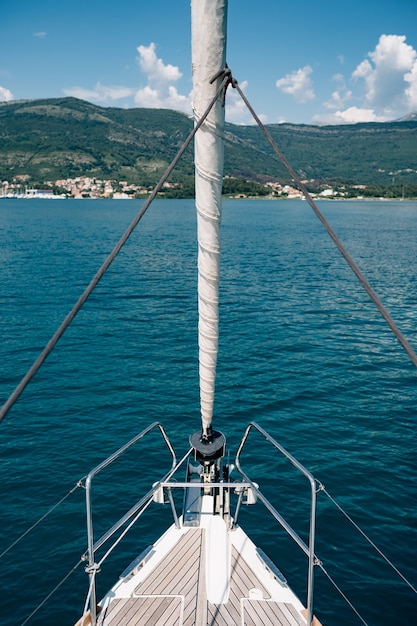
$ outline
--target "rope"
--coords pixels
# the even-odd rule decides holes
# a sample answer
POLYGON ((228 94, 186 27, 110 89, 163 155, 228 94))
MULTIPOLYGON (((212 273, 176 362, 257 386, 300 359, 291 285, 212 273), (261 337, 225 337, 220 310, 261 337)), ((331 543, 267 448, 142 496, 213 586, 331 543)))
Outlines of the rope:
POLYGON ((343 256, 363 287, 366 291, 387 323, 391 330, 398 340, 415 366, 417 367, 417 355, 395 323, 390 314, 370 285, 328 222, 319 209, 299 177, 280 150, 274 141, 272 137, 255 112, 235 79, 229 77, 229 82, 238 92, 267 140, 282 163, 290 174, 296 184, 321 222, 338 249, 343 256))
MULTIPOLYGON (((0 410, 0 423, 52 351, 56 344, 106 272, 140 221, 183 155, 197 131, 205 121, 220 94, 224 103, 225 94, 229 85, 236 89, 267 140, 303 194, 316 215, 381 314, 413 363, 417 368, 417 355, 396 325, 394 321, 327 221, 292 167, 286 159, 257 115, 227 67, 212 79, 212 82, 221 76, 222 82, 204 114, 200 118, 142 207, 95 275, 92 280, 19 384, 0 410)), ((361 529, 322 486, 321 488, 327 496, 385 561, 417 595, 417 590, 361 529)), ((83 485, 80 480, 73 488, 5 550, 0 555, 0 559, 48 516, 78 488, 83 485)), ((30 620, 83 562, 81 559, 65 576, 21 624, 23 626, 30 620)), ((366 623, 320 562, 318 562, 319 567, 365 626, 366 623)), ((121 534, 115 545, 120 541, 136 521, 136 517, 121 534)), ((94 574, 87 597, 88 601, 95 578, 94 574)), ((150 504, 150 500, 138 514, 138 518, 150 504)), ((103 557, 102 562, 112 550, 114 546, 103 557)))
MULTIPOLYGON (((229 82, 238 92, 265 137, 284 166, 287 170, 302 193, 340 252, 372 300, 414 365, 417 367, 417 355, 401 331, 396 324, 378 296, 374 291, 324 216, 319 209, 303 183, 276 144, 268 131, 259 118, 235 79, 230 76, 229 82)), ((355 528, 407 585, 417 595, 417 590, 399 570, 354 521, 340 506, 321 484, 320 488, 355 528)), ((320 568, 365 626, 366 623, 355 608, 328 573, 319 561, 320 568)))
POLYGON ((76 483, 76 484, 71 490, 54 505, 42 516, 31 526, 21 535, 0 554, 0 559, 5 555, 22 540, 46 518, 61 504, 78 488, 83 486, 82 483, 83 478, 76 483))
POLYGON ((98 568, 94 568, 92 574, 88 591, 83 611, 81 625, 79 626, 84 626, 84 623, 87 616, 88 610, 88 606, 90 602, 90 600, 95 582, 96 577, 98 570, 98 568))
POLYGON ((230 76, 226 73, 216 93, 205 112, 200 118, 157 184, 132 222, 126 230, 112 251, 108 256, 79 299, 73 307, 21 381, 0 410, 0 423, 10 409, 18 399, 25 388, 35 375, 40 368, 76 315, 80 310, 124 245, 151 204, 174 169, 198 130, 203 124, 217 100, 219 96, 230 82, 230 76))

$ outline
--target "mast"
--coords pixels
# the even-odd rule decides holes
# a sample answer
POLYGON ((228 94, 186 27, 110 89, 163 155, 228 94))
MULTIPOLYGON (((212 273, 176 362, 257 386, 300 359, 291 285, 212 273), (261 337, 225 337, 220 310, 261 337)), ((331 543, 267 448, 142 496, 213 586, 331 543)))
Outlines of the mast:
MULTIPOLYGON (((195 176, 198 246, 199 365, 200 385, 200 399, 203 440, 211 437, 218 342, 218 297, 220 254, 220 230, 222 194, 225 114, 221 99, 218 99, 206 120, 195 136, 195 176)), ((221 76, 210 85, 210 81, 225 67, 227 8, 227 0, 191 0, 192 24, 193 107, 195 122, 199 120, 214 97, 221 81, 221 76)))

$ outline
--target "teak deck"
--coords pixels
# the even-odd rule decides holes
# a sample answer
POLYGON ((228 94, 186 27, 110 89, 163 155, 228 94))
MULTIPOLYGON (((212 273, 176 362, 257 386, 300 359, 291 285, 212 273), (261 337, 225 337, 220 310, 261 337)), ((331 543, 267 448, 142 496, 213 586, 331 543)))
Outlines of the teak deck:
POLYGON ((107 608, 103 610, 98 619, 98 626, 266 626, 305 626, 305 622, 290 603, 273 601, 265 587, 236 549, 232 547, 230 590, 228 603, 215 605, 207 601, 205 586, 204 541, 204 529, 197 528, 188 530, 179 540, 175 547, 164 557, 141 583, 135 587, 130 597, 112 599, 107 608))

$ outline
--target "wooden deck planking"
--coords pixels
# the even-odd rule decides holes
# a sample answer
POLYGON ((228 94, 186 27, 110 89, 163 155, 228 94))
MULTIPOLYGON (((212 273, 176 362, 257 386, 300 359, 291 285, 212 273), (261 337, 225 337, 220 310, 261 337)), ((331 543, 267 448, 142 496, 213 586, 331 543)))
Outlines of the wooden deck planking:
POLYGON ((218 605, 209 605, 209 608, 207 618, 207 626, 229 626, 237 624, 241 625, 240 618, 239 622, 233 621, 227 617, 226 612, 221 610, 222 607, 218 605))
POLYGON ((304 622, 291 605, 270 600, 270 594, 233 546, 231 557, 231 575, 229 601, 222 605, 213 605, 207 601, 205 583, 204 531, 197 528, 188 531, 181 537, 177 544, 150 573, 148 577, 135 588, 133 598, 114 599, 107 610, 99 618, 97 626, 306 626, 304 622), (261 590, 262 594, 259 598, 249 598, 251 589, 261 590))
POLYGON ((188 531, 181 539, 175 548, 159 565, 150 575, 148 579, 139 585, 135 590, 135 595, 141 595, 153 593, 164 594, 179 594, 184 595, 184 626, 193 626, 195 622, 195 617, 198 596, 197 592, 199 581, 202 538, 202 533, 200 529, 188 531))
POLYGON ((201 530, 191 530, 181 537, 178 543, 168 556, 163 559, 146 580, 139 584, 135 591, 135 595, 171 593, 178 581, 182 579, 187 571, 186 564, 190 564, 191 559, 197 562, 197 568, 200 556, 201 538, 201 530), (175 568, 169 566, 175 564, 175 568))
POLYGON ((137 586, 134 593, 136 597, 152 594, 184 595, 184 605, 183 622, 184 626, 194 626, 196 617, 198 590, 200 579, 200 574, 204 571, 201 566, 201 556, 203 535, 200 529, 192 529, 182 536, 175 548, 164 558, 147 579, 137 586))
POLYGON ((256 626, 259 624, 269 624, 273 623, 277 626, 288 626, 287 621, 283 621, 277 611, 274 614, 273 607, 267 604, 268 601, 260 600, 252 600, 244 599, 242 602, 242 609, 244 617, 244 622, 246 626, 256 626))
MULTIPOLYGON (((240 626, 242 622, 241 612, 241 599, 249 596, 250 589, 257 588, 261 590, 264 596, 270 597, 268 593, 259 580, 251 571, 245 562, 233 546, 232 552, 231 567, 231 576, 229 600, 227 604, 215 606, 209 603, 208 608, 210 619, 209 624, 219 626, 228 626, 231 624, 237 624, 240 626)), ((258 622, 262 624, 269 622, 258 622)))
POLYGON ((148 624, 155 626, 165 626, 182 625, 181 616, 181 598, 177 597, 162 597, 155 596, 148 597, 116 599, 111 602, 109 611, 99 617, 98 622, 98 626, 104 626, 108 624, 112 626, 142 626, 148 624))
POLYGON ((303 624, 302 620, 295 619, 291 613, 287 609, 286 604, 268 600, 260 600, 246 599, 242 601, 243 606, 244 622, 245 626, 258 626, 261 624, 272 624, 275 626, 299 626, 303 624))
POLYGON ((102 626, 103 624, 112 623, 112 626, 118 626, 118 614, 123 608, 127 603, 131 604, 133 599, 129 598, 127 599, 114 599, 107 608, 100 613, 98 617, 97 622, 98 626, 102 626))
POLYGON ((262 593, 262 598, 270 598, 270 595, 268 591, 254 574, 247 564, 235 548, 233 548, 232 557, 232 581, 241 597, 248 597, 250 590, 254 588, 259 589, 262 593))
MULTIPOLYGON (((184 616, 184 626, 194 626, 196 618, 196 612, 198 608, 199 588, 199 582, 200 568, 199 567, 195 573, 192 579, 190 579, 183 591, 185 597, 184 616)), ((205 593, 205 583, 204 585, 204 595, 205 593)))
POLYGON ((285 602, 284 607, 285 605, 285 610, 288 611, 297 624, 304 626, 304 621, 300 619, 300 618, 295 609, 291 604, 285 602))
POLYGON ((200 565, 196 590, 196 596, 192 603, 187 604, 190 609, 195 605, 195 614, 191 613, 187 616, 187 622, 184 618, 184 626, 188 626, 203 625, 207 623, 207 613, 208 607, 206 591, 206 584, 205 569, 206 565, 205 550, 205 542, 206 540, 204 531, 201 533, 200 556, 200 565))
POLYGON ((270 594, 251 570, 239 553, 233 547, 231 570, 231 580, 229 602, 224 605, 214 605, 208 604, 208 626, 230 626, 231 624, 249 626, 300 626, 304 623, 296 617, 296 611, 293 615, 286 605, 270 600, 270 594), (249 591, 254 588, 259 589, 263 595, 263 600, 249 599, 249 591), (242 619, 242 609, 243 611, 243 622, 242 619))
POLYGON ((168 588, 177 590, 176 593, 185 593, 186 588, 194 587, 197 582, 200 565, 200 544, 191 555, 185 555, 183 561, 180 565, 180 567, 172 577, 169 582, 168 588))
POLYGON ((166 626, 174 624, 180 624, 182 599, 178 597, 154 597, 150 598, 137 598, 138 611, 137 615, 140 615, 140 621, 136 624, 151 624, 157 626, 166 626))

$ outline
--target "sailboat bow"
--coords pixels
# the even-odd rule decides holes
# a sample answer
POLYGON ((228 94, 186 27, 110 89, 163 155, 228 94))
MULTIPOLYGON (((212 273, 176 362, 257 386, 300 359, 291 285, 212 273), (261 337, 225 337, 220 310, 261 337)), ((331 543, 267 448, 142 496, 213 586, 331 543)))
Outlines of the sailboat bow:
MULTIPOLYGON (((194 138, 197 235, 199 380, 201 427, 190 435, 187 453, 179 460, 162 424, 154 422, 91 471, 83 483, 86 492, 87 548, 82 558, 89 578, 89 585, 83 614, 76 626, 277 626, 307 626, 320 624, 314 614, 314 573, 317 568, 327 574, 315 551, 317 493, 325 490, 312 474, 258 424, 253 421, 246 429, 232 463, 226 455, 226 436, 213 428, 216 372, 219 337, 219 297, 222 201, 225 123, 225 92, 229 85, 235 86, 245 102, 250 106, 226 64, 227 0, 191 0, 194 129, 136 217, 77 303, 1 411, 0 421, 35 374, 123 246, 189 144, 194 138), (120 461, 126 451, 135 446, 146 446, 147 436, 158 431, 171 457, 171 466, 123 516, 98 538, 93 523, 93 499, 94 479, 104 469, 120 461), (244 469, 241 457, 251 434, 255 433, 307 480, 310 490, 308 539, 302 538, 244 469), (295 593, 276 564, 256 545, 240 525, 241 507, 259 503, 264 506, 259 525, 268 513, 297 545, 306 558, 306 587, 303 601, 295 593), (146 512, 159 505, 168 505, 172 513, 172 523, 154 543, 138 553, 99 602, 96 588, 98 576, 114 549, 146 512), (178 508, 178 490, 182 493, 182 506, 178 508)), ((297 176, 264 128, 266 137, 304 194, 319 219, 416 366, 417 357, 334 233, 297 176)), ((366 624, 354 608, 350 605, 357 617, 366 624)))

